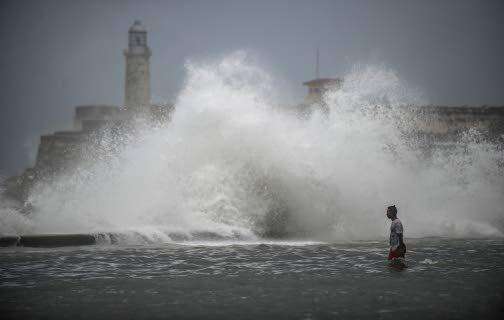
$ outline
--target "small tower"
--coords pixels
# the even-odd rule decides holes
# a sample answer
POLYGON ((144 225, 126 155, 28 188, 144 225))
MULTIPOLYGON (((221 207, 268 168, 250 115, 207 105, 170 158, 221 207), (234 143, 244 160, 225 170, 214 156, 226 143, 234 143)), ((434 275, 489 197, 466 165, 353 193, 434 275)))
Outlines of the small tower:
POLYGON ((305 103, 309 104, 318 103, 322 103, 324 99, 324 95, 328 92, 332 90, 337 90, 341 88, 343 80, 339 78, 318 78, 305 82, 302 84, 308 87, 308 93, 305 99, 305 103))
POLYGON ((341 78, 320 78, 319 66, 320 62, 319 55, 319 48, 317 48, 316 53, 315 79, 305 82, 302 84, 308 87, 308 93, 305 99, 305 103, 308 104, 318 103, 319 104, 324 103, 324 96, 328 91, 333 90, 337 90, 341 88, 343 81, 341 78))
POLYGON ((147 45, 147 32, 139 20, 136 20, 129 30, 129 36, 128 47, 124 52, 126 63, 125 86, 125 96, 124 103, 128 110, 132 110, 135 114, 146 114, 150 112, 150 74, 149 59, 151 55, 151 51, 147 45))

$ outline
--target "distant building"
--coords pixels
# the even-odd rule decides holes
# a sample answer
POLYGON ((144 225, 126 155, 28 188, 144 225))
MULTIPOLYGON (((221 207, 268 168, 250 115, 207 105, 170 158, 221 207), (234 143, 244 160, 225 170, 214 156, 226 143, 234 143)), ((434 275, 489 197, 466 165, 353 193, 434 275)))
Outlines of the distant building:
POLYGON ((318 78, 305 82, 302 84, 308 87, 308 93, 305 99, 305 104, 319 103, 323 103, 323 98, 326 93, 331 90, 337 90, 341 88, 343 83, 343 79, 339 78, 318 78))

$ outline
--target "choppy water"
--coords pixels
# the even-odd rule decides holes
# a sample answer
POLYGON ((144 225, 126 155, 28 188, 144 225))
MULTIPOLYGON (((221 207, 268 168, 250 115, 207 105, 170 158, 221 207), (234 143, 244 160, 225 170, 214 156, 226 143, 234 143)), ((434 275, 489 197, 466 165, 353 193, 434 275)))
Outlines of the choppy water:
POLYGON ((387 248, 385 242, 363 242, 348 244, 305 243, 295 242, 247 243, 194 243, 147 246, 98 246, 55 249, 6 248, 0 250, 0 306, 3 318, 119 318, 213 318, 238 319, 287 318, 292 319, 351 318, 386 319, 405 317, 418 319, 447 318, 497 318, 504 315, 503 301, 504 275, 504 240, 463 240, 423 239, 409 242, 408 269, 402 272, 395 271, 387 267, 386 258, 387 248))

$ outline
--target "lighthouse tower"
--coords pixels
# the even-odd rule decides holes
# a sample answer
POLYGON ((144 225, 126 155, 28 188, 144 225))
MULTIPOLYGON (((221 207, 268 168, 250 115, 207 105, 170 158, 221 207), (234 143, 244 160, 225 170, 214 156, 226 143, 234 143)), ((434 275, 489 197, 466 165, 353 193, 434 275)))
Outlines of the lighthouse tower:
POLYGON ((124 103, 127 109, 138 115, 147 115, 150 111, 150 75, 149 60, 151 55, 151 51, 147 45, 147 32, 141 22, 136 20, 129 30, 128 48, 124 50, 126 63, 125 86, 125 96, 124 103))

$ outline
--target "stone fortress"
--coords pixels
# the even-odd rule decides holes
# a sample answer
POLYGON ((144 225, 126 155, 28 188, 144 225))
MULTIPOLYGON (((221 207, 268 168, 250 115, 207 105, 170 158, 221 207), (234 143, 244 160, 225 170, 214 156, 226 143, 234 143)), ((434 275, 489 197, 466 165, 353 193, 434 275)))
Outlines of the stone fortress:
MULTIPOLYGON (((147 31, 139 20, 129 28, 128 47, 124 52, 126 66, 125 81, 124 106, 96 105, 76 106, 74 117, 74 127, 72 131, 61 131, 41 136, 36 161, 33 168, 28 168, 21 175, 12 177, 4 181, 5 195, 23 204, 30 189, 35 182, 52 176, 81 162, 84 156, 96 160, 92 146, 105 132, 110 137, 119 137, 121 141, 123 133, 133 129, 139 120, 152 125, 168 123, 175 106, 171 105, 151 105, 149 60, 151 55, 147 40, 147 31)), ((475 128, 485 133, 487 138, 502 141, 504 134, 504 106, 494 107, 476 107, 408 106, 410 113, 413 117, 416 131, 429 145, 452 140, 460 133, 471 128, 475 128)), ((292 108, 297 112, 307 114, 314 106, 323 107, 322 99, 325 92, 340 88, 344 80, 339 78, 319 78, 317 62, 317 77, 303 84, 309 88, 304 102, 292 108)))
POLYGON ((150 87, 150 60, 151 52, 147 40, 147 31, 140 21, 135 21, 128 31, 128 48, 124 50, 124 54, 126 66, 124 102, 124 106, 102 105, 90 105, 76 106, 75 111, 72 131, 61 131, 41 136, 36 159, 34 166, 25 170, 21 175, 12 177, 6 180, 4 188, 6 195, 10 198, 23 202, 34 183, 42 179, 46 179, 74 166, 86 157, 93 158, 94 145, 105 133, 109 139, 119 136, 123 133, 132 130, 139 121, 152 124, 167 122, 174 107, 170 105, 152 105, 150 87))
POLYGON ((126 66, 125 81, 124 106, 96 105, 77 106, 75 110, 73 131, 63 131, 41 136, 34 170, 38 175, 50 173, 67 167, 78 160, 82 155, 82 146, 88 146, 89 138, 95 138, 96 134, 105 130, 115 132, 119 132, 131 128, 135 121, 142 120, 153 122, 166 122, 173 108, 172 106, 151 104, 150 81, 150 66, 149 61, 151 53, 147 43, 147 31, 139 20, 129 28, 128 47, 124 52, 126 66))

